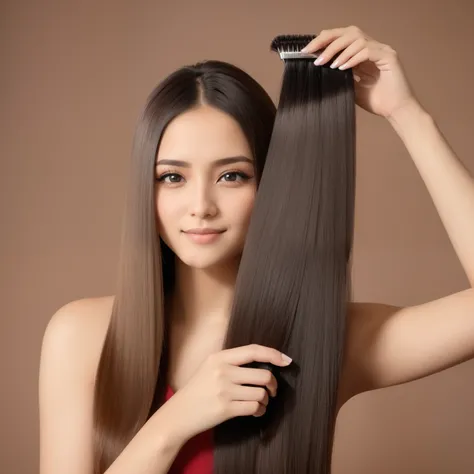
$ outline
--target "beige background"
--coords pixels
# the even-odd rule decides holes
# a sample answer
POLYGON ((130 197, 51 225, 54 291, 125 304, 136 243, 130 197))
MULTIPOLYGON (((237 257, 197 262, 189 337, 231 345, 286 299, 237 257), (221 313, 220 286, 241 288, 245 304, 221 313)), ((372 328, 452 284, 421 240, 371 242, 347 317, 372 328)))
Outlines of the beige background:
MULTIPOLYGON (((0 4, 1 88, 1 298, 3 309, 0 319, 1 420, 0 471, 6 474, 38 472, 38 430, 37 379, 41 338, 50 316, 63 304, 79 298, 113 294, 128 162, 134 123, 147 95, 159 80, 180 66, 204 59, 222 59, 240 66, 256 78, 276 101, 282 72, 282 62, 268 49, 272 37, 284 33, 316 33, 322 29, 355 24, 397 50, 422 104, 433 114, 452 147, 474 173, 473 139, 474 115, 473 73, 474 7, 472 0, 393 0, 251 2, 225 1, 54 1, 12 0, 0 4)), ((358 110, 358 167, 354 285, 356 300, 408 305, 420 303, 468 288, 467 281, 420 176, 398 137, 385 120, 358 110)), ((409 384, 361 395, 346 404, 338 419, 334 473, 368 474, 375 473, 474 473, 474 360, 449 370, 409 384)))

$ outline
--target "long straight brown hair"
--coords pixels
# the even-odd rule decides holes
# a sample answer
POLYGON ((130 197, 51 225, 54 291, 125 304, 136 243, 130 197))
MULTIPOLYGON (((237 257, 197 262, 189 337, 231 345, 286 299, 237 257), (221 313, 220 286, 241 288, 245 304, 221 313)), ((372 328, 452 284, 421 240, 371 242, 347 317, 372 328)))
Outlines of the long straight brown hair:
POLYGON ((337 392, 342 363, 347 303, 350 293, 350 274, 348 263, 352 251, 355 180, 355 119, 352 72, 316 67, 308 60, 288 60, 285 66, 278 111, 264 89, 244 71, 223 61, 206 61, 179 69, 163 80, 150 94, 137 124, 133 143, 115 299, 95 381, 94 414, 94 474, 103 474, 148 419, 164 402, 168 362, 168 337, 167 304, 174 285, 174 254, 160 238, 157 229, 154 182, 156 155, 166 126, 178 115, 201 104, 208 104, 230 114, 240 125, 254 153, 258 190, 238 273, 230 321, 223 349, 254 343, 274 347, 293 356, 293 365, 276 373, 279 384, 278 396, 271 400, 264 417, 238 417, 218 425, 214 431, 215 452, 214 465, 216 474, 262 473, 329 473, 334 429, 337 392))
MULTIPOLYGON (((334 71, 327 67, 315 67, 309 59, 286 60, 277 114, 263 174, 256 198, 237 278, 231 316, 224 349, 255 343, 276 348, 293 357, 293 363, 287 368, 277 370, 278 396, 271 399, 263 418, 245 417, 233 418, 215 428, 215 474, 257 473, 299 473, 325 474, 330 472, 338 390, 342 369, 347 303, 351 297, 350 258, 352 253, 355 194, 355 115, 353 72, 334 71)), ((303 47, 315 36, 290 39, 291 44, 303 47)))

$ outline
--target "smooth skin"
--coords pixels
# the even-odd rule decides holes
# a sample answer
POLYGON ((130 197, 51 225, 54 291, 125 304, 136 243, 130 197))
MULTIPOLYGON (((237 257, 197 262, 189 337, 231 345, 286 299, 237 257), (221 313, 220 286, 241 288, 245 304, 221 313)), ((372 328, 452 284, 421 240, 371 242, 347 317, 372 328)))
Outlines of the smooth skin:
MULTIPOLYGON (((357 27, 326 29, 308 45, 308 52, 322 51, 320 65, 326 64, 342 51, 337 67, 354 68, 357 104, 369 112, 387 119, 406 147, 423 179, 468 278, 470 288, 417 306, 401 307, 376 303, 352 303, 348 313, 345 357, 337 410, 350 398, 363 392, 408 382, 436 373, 474 357, 474 180, 450 148, 431 117, 414 97, 396 53, 391 47, 375 41, 357 27)), ((272 394, 277 393, 276 382, 262 369, 245 369, 238 366, 241 361, 261 360, 273 363, 279 356, 275 349, 252 345, 221 352, 218 347, 226 328, 222 310, 231 300, 232 274, 223 282, 212 277, 219 273, 219 256, 231 256, 241 239, 242 227, 253 202, 250 198, 233 221, 226 218, 232 211, 231 207, 219 208, 216 203, 233 203, 230 192, 242 193, 248 199, 251 191, 244 187, 232 190, 219 173, 203 161, 197 169, 206 171, 193 176, 190 169, 179 171, 186 178, 179 191, 186 194, 192 185, 198 197, 183 218, 220 218, 231 230, 213 252, 194 252, 172 227, 167 226, 167 235, 189 265, 183 265, 180 270, 187 285, 196 283, 196 270, 210 268, 204 289, 210 293, 221 283, 219 307, 208 307, 209 297, 198 302, 198 312, 191 303, 179 308, 180 320, 175 326, 174 381, 177 392, 142 428, 106 473, 111 474, 130 472, 145 474, 166 473, 186 439, 228 417, 243 415, 261 415, 267 403, 265 385, 272 394), (263 386, 256 390, 238 391, 243 381, 263 386), (182 414, 200 414, 188 420, 182 414)), ((41 474, 91 474, 92 412, 93 380, 114 297, 75 300, 59 309, 49 323, 43 339, 39 382, 40 398, 41 474)), ((216 121, 222 126, 229 126, 223 132, 236 151, 245 153, 244 145, 232 124, 216 121)), ((193 149, 202 151, 201 159, 209 154, 209 140, 196 143, 193 149)), ((212 155, 222 156, 224 149, 212 149, 212 155)), ((212 146, 221 146, 216 137, 212 146)))

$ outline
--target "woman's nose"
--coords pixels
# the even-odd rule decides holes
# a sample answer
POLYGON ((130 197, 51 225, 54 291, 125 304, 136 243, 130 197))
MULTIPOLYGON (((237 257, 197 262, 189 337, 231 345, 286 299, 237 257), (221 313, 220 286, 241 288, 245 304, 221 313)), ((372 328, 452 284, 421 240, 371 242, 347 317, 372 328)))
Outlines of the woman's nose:
POLYGON ((217 208, 214 194, 211 189, 207 186, 203 185, 198 185, 190 197, 190 205, 191 213, 195 215, 202 216, 215 214, 217 208))

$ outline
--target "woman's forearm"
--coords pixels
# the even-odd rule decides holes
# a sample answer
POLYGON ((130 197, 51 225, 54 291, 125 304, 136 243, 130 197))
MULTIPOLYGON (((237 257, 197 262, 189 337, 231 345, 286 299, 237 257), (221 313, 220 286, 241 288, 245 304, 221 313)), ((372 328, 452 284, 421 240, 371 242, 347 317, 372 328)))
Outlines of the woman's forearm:
POLYGON ((416 102, 402 110, 394 117, 389 120, 405 145, 427 188, 470 283, 474 288, 474 180, 467 169, 455 154, 441 133, 432 117, 416 102))
POLYGON ((179 451, 189 438, 177 429, 176 416, 172 409, 172 398, 152 415, 112 464, 105 472, 105 474, 166 474, 170 468, 179 451))

